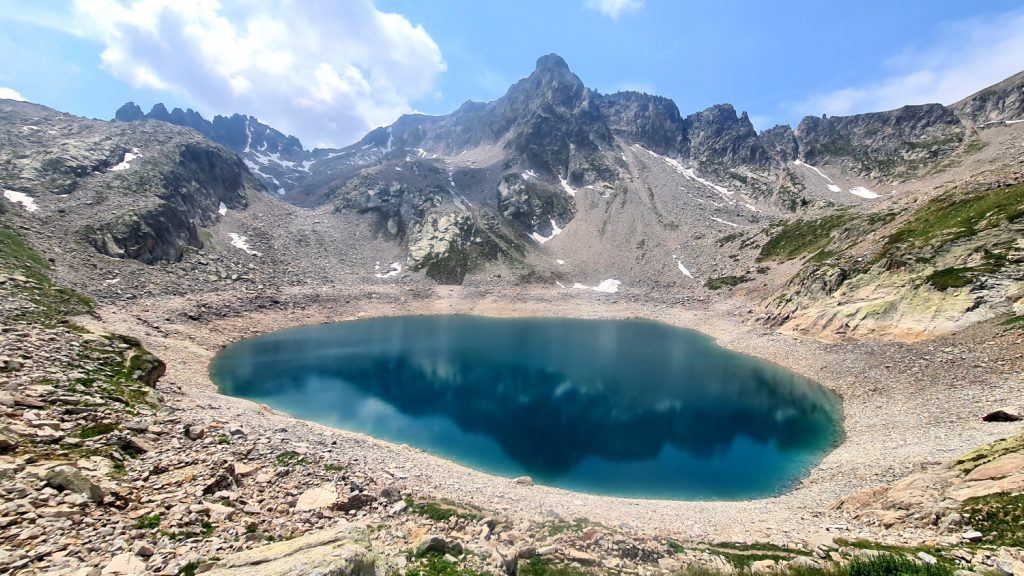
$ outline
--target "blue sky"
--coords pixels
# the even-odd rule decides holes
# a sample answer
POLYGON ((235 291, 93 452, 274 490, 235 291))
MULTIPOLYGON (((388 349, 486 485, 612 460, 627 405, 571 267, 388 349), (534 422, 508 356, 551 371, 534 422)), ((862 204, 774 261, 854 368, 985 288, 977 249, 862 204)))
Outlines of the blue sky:
POLYGON ((249 112, 312 145, 344 145, 404 112, 447 113, 467 99, 490 100, 500 96, 511 83, 530 72, 537 57, 553 51, 563 56, 586 84, 602 92, 635 89, 672 97, 684 115, 724 101, 748 112, 758 128, 797 122, 805 114, 847 114, 892 108, 907 103, 952 102, 1024 68, 1024 4, 1019 1, 863 0, 857 3, 802 0, 765 2, 730 0, 521 0, 514 2, 467 0, 221 0, 76 0, 72 2, 7 0, 0 7, 0 94, 15 95, 80 115, 108 118, 123 101, 134 100, 147 108, 157 101, 196 108, 206 115, 249 112))

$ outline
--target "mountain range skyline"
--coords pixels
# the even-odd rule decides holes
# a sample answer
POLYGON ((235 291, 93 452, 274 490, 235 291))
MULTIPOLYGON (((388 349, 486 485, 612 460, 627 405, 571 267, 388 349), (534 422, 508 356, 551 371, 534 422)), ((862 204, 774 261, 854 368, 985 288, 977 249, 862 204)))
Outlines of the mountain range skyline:
POLYGON ((526 75, 538 53, 561 53, 601 93, 634 90, 671 97, 682 110, 700 110, 724 101, 746 111, 758 131, 780 123, 794 125, 805 115, 845 115, 931 102, 947 104, 1017 72, 1015 55, 1024 51, 1024 16, 1017 3, 999 0, 979 5, 869 2, 853 7, 825 7, 801 0, 766 7, 732 3, 687 6, 656 2, 602 0, 544 6, 530 2, 484 8, 452 0, 428 7, 413 2, 361 0, 343 9, 315 4, 296 12, 278 0, 257 5, 81 0, 50 3, 14 2, 0 12, 0 29, 7 49, 0 61, 0 92, 89 117, 106 118, 110 107, 127 100, 193 108, 208 118, 242 111, 301 139, 310 147, 341 147, 406 113, 445 114, 467 100, 490 101, 501 95, 515 79, 526 75), (803 23, 794 28, 796 13, 803 23))

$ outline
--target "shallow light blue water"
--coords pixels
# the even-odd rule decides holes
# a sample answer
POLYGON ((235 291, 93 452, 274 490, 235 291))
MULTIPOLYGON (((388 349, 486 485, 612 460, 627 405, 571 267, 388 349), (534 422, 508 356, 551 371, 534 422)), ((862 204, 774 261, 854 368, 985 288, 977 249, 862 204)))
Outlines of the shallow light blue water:
POLYGON ((704 334, 649 321, 539 318, 503 319, 456 315, 383 318, 304 327, 259 336, 228 346, 211 363, 211 375, 223 393, 262 402, 302 418, 418 447, 478 469, 505 476, 529 475, 539 483, 600 494, 681 499, 735 499, 771 496, 787 490, 841 440, 841 406, 837 397, 817 384, 772 364, 720 348, 704 334))

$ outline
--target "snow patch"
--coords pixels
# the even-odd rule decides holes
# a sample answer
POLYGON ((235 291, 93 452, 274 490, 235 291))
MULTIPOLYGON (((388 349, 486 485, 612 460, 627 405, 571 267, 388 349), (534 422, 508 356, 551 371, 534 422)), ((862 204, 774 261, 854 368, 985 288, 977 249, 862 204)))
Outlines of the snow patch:
POLYGON ((694 277, 684 265, 680 259, 678 259, 676 255, 672 255, 672 259, 676 264, 680 272, 681 272, 686 276, 692 279, 694 277))
POLYGON ((842 188, 837 185, 833 184, 828 184, 828 189, 833 192, 842 192, 842 188))
POLYGON ((803 166, 808 168, 814 171, 820 175, 824 179, 830 183, 834 183, 832 179, 825 174, 818 168, 805 163, 799 160, 794 160, 793 164, 797 166, 803 166))
POLYGON ((594 286, 588 286, 578 282, 573 285, 573 289, 588 289, 605 293, 617 293, 620 285, 621 285, 621 281, 616 279, 607 279, 594 286))
POLYGON ((709 218, 717 222, 734 227, 741 227, 739 226, 741 225, 730 222, 724 220, 713 216, 709 216, 709 218))
POLYGON ((124 157, 122 161, 118 164, 114 166, 110 167, 108 171, 114 172, 115 171, 121 171, 126 170, 130 168, 130 162, 139 157, 140 155, 137 149, 133 149, 133 152, 126 152, 124 157))
MULTIPOLYGON (((390 264, 388 271, 382 274, 377 272, 374 277, 381 278, 386 278, 394 276, 400 274, 402 270, 402 265, 398 262, 394 262, 390 264)), ((375 270, 379 269, 379 264, 375 266, 375 270)))
POLYGON ((570 196, 574 197, 577 191, 570 185, 566 179, 559 177, 559 180, 562 187, 570 196))
POLYGON ((521 173, 521 176, 524 181, 528 181, 529 179, 537 176, 535 172, 532 170, 528 170, 521 173))
POLYGON ((539 243, 543 244, 552 239, 563 231, 563 229, 558 227, 557 223, 553 219, 549 219, 551 225, 552 231, 550 235, 546 237, 542 235, 535 231, 530 234, 530 237, 539 243))
POLYGON ((252 249, 248 242, 247 237, 234 233, 230 233, 228 234, 231 239, 231 245, 236 247, 244 251, 250 255, 261 256, 261 253, 252 249))
POLYGON ((223 216, 227 214, 227 209, 226 205, 222 202, 220 202, 219 205, 218 209, 218 213, 223 216))
POLYGON ((701 177, 697 174, 694 168, 685 168, 679 161, 659 154, 647 149, 635 143, 636 148, 662 160, 677 172, 686 177, 715 190, 727 201, 732 202, 731 197, 733 193, 727 189, 701 177))
POLYGON ((565 264, 564 260, 558 259, 556 259, 556 263, 560 264, 558 265, 563 265, 565 264))
POLYGON ((859 197, 867 199, 874 199, 880 196, 867 188, 860 186, 850 188, 849 192, 859 197))
POLYGON ((34 212, 38 210, 38 206, 34 198, 24 193, 7 189, 3 189, 3 196, 8 200, 14 203, 19 204, 28 212, 34 212))

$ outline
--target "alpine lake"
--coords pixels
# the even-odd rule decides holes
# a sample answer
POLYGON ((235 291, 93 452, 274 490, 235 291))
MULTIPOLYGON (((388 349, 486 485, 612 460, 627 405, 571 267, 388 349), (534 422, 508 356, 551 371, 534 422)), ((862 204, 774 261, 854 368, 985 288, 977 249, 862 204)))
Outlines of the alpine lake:
POLYGON ((842 439, 841 399, 822 386, 771 363, 722 348, 704 334, 651 321, 548 318, 498 318, 458 315, 373 318, 283 330, 236 342, 222 350, 210 364, 211 377, 222 393, 259 402, 300 418, 398 443, 405 443, 478 470, 507 477, 529 475, 537 483, 588 493, 639 498, 730 500, 770 497, 787 492, 842 439))

